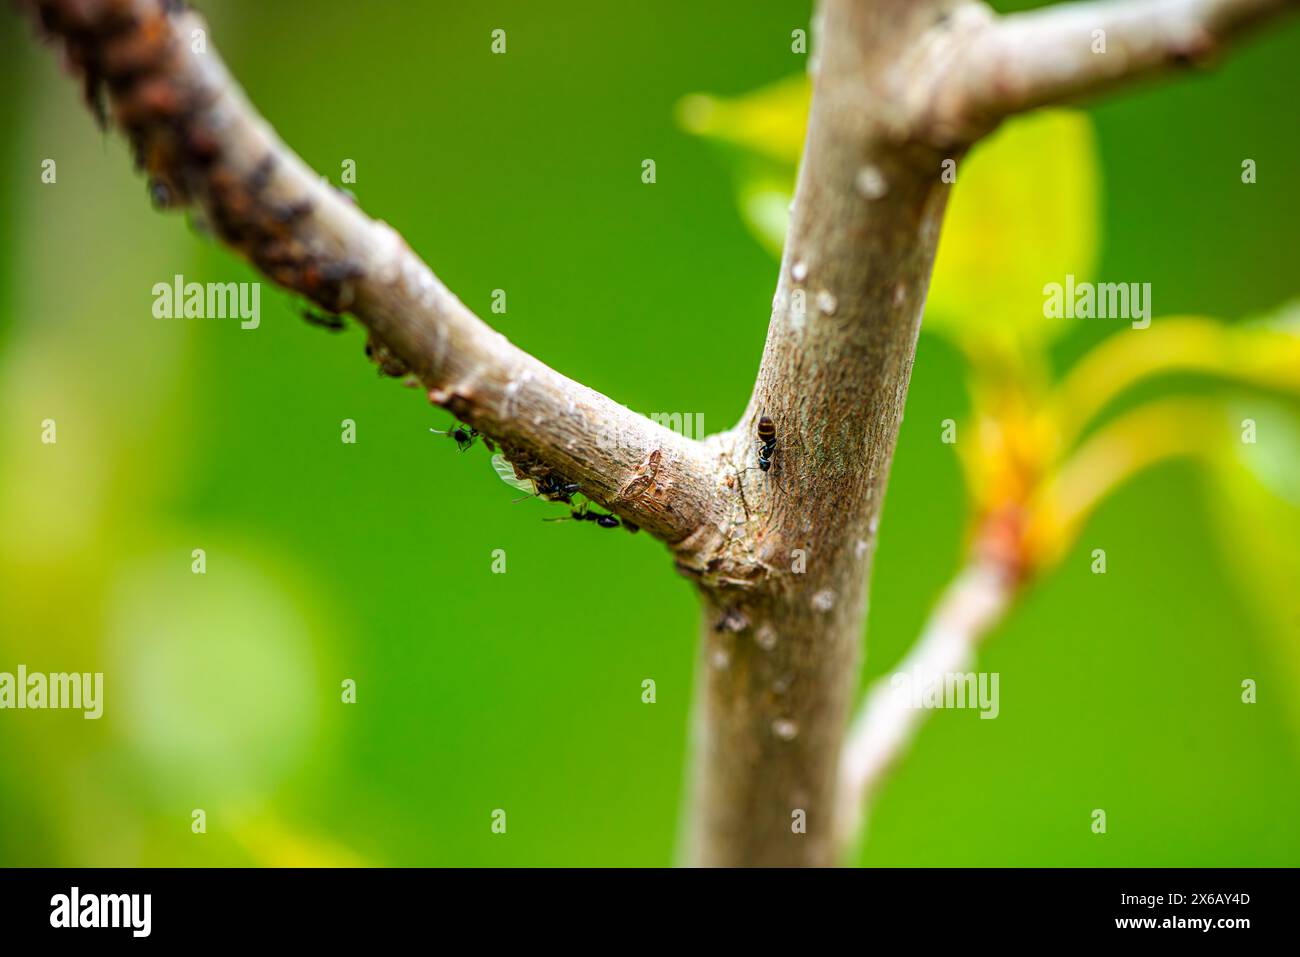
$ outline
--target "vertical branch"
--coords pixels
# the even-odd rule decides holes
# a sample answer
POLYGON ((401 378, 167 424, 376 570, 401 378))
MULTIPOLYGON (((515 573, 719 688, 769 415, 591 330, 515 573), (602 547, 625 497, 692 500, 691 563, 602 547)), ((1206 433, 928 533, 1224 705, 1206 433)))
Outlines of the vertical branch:
POLYGON ((741 469, 756 466, 755 422, 765 413, 776 423, 778 443, 770 471, 742 473, 748 506, 732 518, 743 531, 720 547, 714 562, 697 570, 707 593, 699 719, 695 846, 698 863, 721 865, 829 864, 834 858, 836 780, 865 616, 865 589, 886 480, 901 417, 946 191, 939 180, 941 157, 909 142, 905 130, 902 57, 937 17, 935 4, 891 0, 875 3, 829 0, 822 6, 822 39, 807 138, 762 367, 742 423, 725 440, 729 460, 741 469))

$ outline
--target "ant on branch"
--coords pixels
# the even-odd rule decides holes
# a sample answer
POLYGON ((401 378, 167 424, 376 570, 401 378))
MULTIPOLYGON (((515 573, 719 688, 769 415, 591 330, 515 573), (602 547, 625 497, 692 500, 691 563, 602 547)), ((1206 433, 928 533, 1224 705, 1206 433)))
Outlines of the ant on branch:
POLYGON ((548 500, 570 503, 573 494, 577 493, 580 487, 578 483, 569 482, 562 477, 552 473, 548 473, 535 481, 536 495, 548 500))
MULTIPOLYGON (((447 430, 441 430, 430 428, 430 432, 448 437, 454 440, 461 454, 466 451, 480 438, 480 433, 473 427, 461 424, 457 424, 454 428, 447 430)), ((484 437, 485 446, 491 441, 484 437)))
POLYGON ((319 312, 309 307, 305 307, 300 310, 300 315, 308 324, 316 326, 332 333, 336 333, 345 329, 344 317, 340 314, 319 312))
POLYGON ((761 445, 758 455, 759 469, 766 472, 770 469, 771 461, 777 446, 777 442, 775 425, 772 419, 765 414, 759 417, 756 432, 761 445))
POLYGON ((517 474, 514 467, 501 453, 492 456, 492 465, 498 476, 512 488, 526 493, 524 497, 514 500, 515 504, 531 497, 539 497, 547 501, 556 501, 570 504, 573 495, 579 491, 580 486, 553 472, 549 472, 534 479, 517 474))
MULTIPOLYGON (((774 421, 767 414, 761 414, 756 425, 756 434, 759 442, 757 470, 767 473, 770 471, 778 444, 776 427, 774 421)), ((743 474, 757 469, 751 467, 738 470, 737 476, 742 504, 744 508, 747 520, 750 516, 747 503, 744 495, 743 474)), ((776 486, 779 491, 783 491, 778 482, 776 486)))
POLYGON ((610 514, 594 512, 590 508, 590 503, 584 503, 576 508, 571 508, 571 515, 545 519, 544 521, 550 522, 569 521, 588 521, 593 522, 602 528, 612 529, 623 526, 631 533, 639 532, 639 526, 610 514))
POLYGON ((614 515, 593 511, 588 500, 575 505, 572 498, 580 492, 580 485, 550 471, 533 479, 518 474, 513 465, 499 452, 492 459, 493 468, 504 482, 517 490, 527 493, 524 497, 515 500, 516 503, 534 497, 547 501, 564 503, 570 507, 570 515, 544 519, 549 522, 560 521, 584 521, 593 522, 603 528, 623 527, 630 533, 637 533, 641 527, 625 519, 620 519, 614 515))

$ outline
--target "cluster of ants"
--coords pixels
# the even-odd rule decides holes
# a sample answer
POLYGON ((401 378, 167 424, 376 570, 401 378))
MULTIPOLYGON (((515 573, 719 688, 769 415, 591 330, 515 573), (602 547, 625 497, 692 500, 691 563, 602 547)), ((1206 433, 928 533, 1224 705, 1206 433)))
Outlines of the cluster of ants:
MULTIPOLYGON (((580 492, 580 486, 552 473, 533 479, 520 479, 503 455, 493 454, 493 465, 504 482, 528 494, 516 502, 535 496, 547 501, 560 502, 570 507, 570 516, 545 519, 545 521, 590 521, 602 528, 616 528, 621 526, 633 533, 639 531, 639 526, 611 514, 594 511, 589 500, 574 505, 573 497, 580 492)), ((778 445, 775 422, 764 413, 757 421, 756 432, 759 444, 757 469, 765 473, 769 471, 778 445)), ((471 426, 458 422, 453 428, 447 430, 429 429, 433 433, 447 437, 455 442, 459 451, 463 453, 481 439, 490 452, 496 453, 496 446, 490 438, 481 434, 471 426)), ((344 329, 343 316, 302 309, 302 317, 309 323, 334 333, 344 329)), ((376 353, 372 343, 367 342, 366 355, 379 363, 381 374, 398 375, 405 373, 405 368, 385 368, 385 355, 376 353)))
MULTIPOLYGON (((635 534, 640 527, 625 519, 594 510, 588 500, 575 505, 573 499, 580 491, 580 486, 552 473, 533 479, 519 478, 505 457, 494 453, 493 465, 500 477, 511 486, 528 494, 515 502, 535 497, 569 506, 570 516, 544 519, 549 522, 566 521, 592 522, 599 527, 609 529, 622 527, 635 534)), ((458 423, 448 430, 429 429, 434 433, 453 440, 462 454, 480 440, 493 453, 498 452, 495 443, 472 426, 458 423)), ((371 340, 366 345, 366 356, 377 363, 381 375, 400 376, 406 373, 406 367, 371 340)), ((342 331, 346 326, 343 316, 306 307, 300 310, 303 319, 309 324, 334 333, 342 331)))
MULTIPOLYGON (((611 514, 594 511, 589 500, 574 506, 573 496, 580 492, 580 486, 552 473, 533 479, 521 479, 515 474, 513 466, 502 456, 498 454, 493 456, 493 465, 501 478, 513 487, 529 493, 516 502, 535 496, 545 500, 564 503, 570 507, 570 516, 544 519, 549 522, 560 521, 590 521, 602 528, 612 529, 622 526, 632 533, 638 532, 639 527, 626 519, 621 519, 611 514)), ((761 415, 756 430, 759 443, 757 470, 768 473, 778 444, 774 422, 768 415, 761 415)), ((458 423, 449 430, 429 429, 433 433, 447 437, 455 442, 460 452, 465 452, 480 438, 490 450, 495 451, 495 446, 489 438, 482 435, 473 427, 458 423)))
MULTIPOLYGON (((498 454, 493 456, 493 465, 500 477, 511 486, 527 493, 523 498, 515 499, 516 503, 535 496, 547 501, 559 502, 569 506, 571 515, 545 519, 549 522, 564 521, 588 521, 607 529, 622 527, 631 533, 639 532, 639 527, 626 519, 620 519, 614 515, 593 510, 589 501, 574 504, 573 497, 580 493, 580 486, 553 473, 548 473, 535 479, 520 478, 515 474, 513 466, 502 456, 498 454)), ((459 423, 449 430, 429 429, 433 433, 447 437, 455 442, 459 451, 464 453, 479 439, 494 453, 496 448, 491 439, 482 435, 473 427, 459 423)))

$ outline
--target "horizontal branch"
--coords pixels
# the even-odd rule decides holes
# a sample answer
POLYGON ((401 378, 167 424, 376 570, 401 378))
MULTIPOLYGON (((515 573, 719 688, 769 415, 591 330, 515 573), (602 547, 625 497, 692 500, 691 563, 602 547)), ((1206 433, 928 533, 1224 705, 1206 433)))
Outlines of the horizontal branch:
POLYGON ((1300 9, 1296 0, 1091 0, 1000 17, 993 16, 983 5, 965 8, 933 32, 931 54, 937 82, 923 107, 923 124, 930 139, 947 144, 968 144, 993 129, 1006 116, 1099 93, 1121 84, 1174 68, 1204 63, 1243 31, 1273 16, 1300 9))
POLYGON ((373 220, 296 156, 251 106, 212 48, 203 19, 169 0, 23 0, 49 35, 64 41, 71 68, 82 77, 88 98, 104 117, 101 98, 107 92, 111 121, 129 137, 139 166, 149 173, 154 200, 165 207, 199 203, 216 234, 276 284, 306 297, 332 313, 350 313, 369 329, 382 370, 418 377, 431 399, 497 442, 515 467, 531 478, 549 474, 579 485, 584 494, 672 544, 712 523, 712 473, 700 445, 559 374, 516 347, 476 317, 386 223, 373 220))

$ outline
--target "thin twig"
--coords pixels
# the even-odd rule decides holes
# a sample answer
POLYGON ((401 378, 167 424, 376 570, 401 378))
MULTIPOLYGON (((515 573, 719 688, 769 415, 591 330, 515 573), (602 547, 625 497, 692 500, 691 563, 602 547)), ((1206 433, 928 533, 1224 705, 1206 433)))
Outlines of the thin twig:
POLYGON ((929 141, 955 145, 972 143, 1009 115, 1104 92, 1123 84, 1173 69, 1205 64, 1238 35, 1274 16, 1300 9, 1298 0, 1094 0, 1053 6, 996 18, 982 3, 963 7, 933 32, 929 61, 939 81, 928 89, 917 88, 920 122, 929 141))

